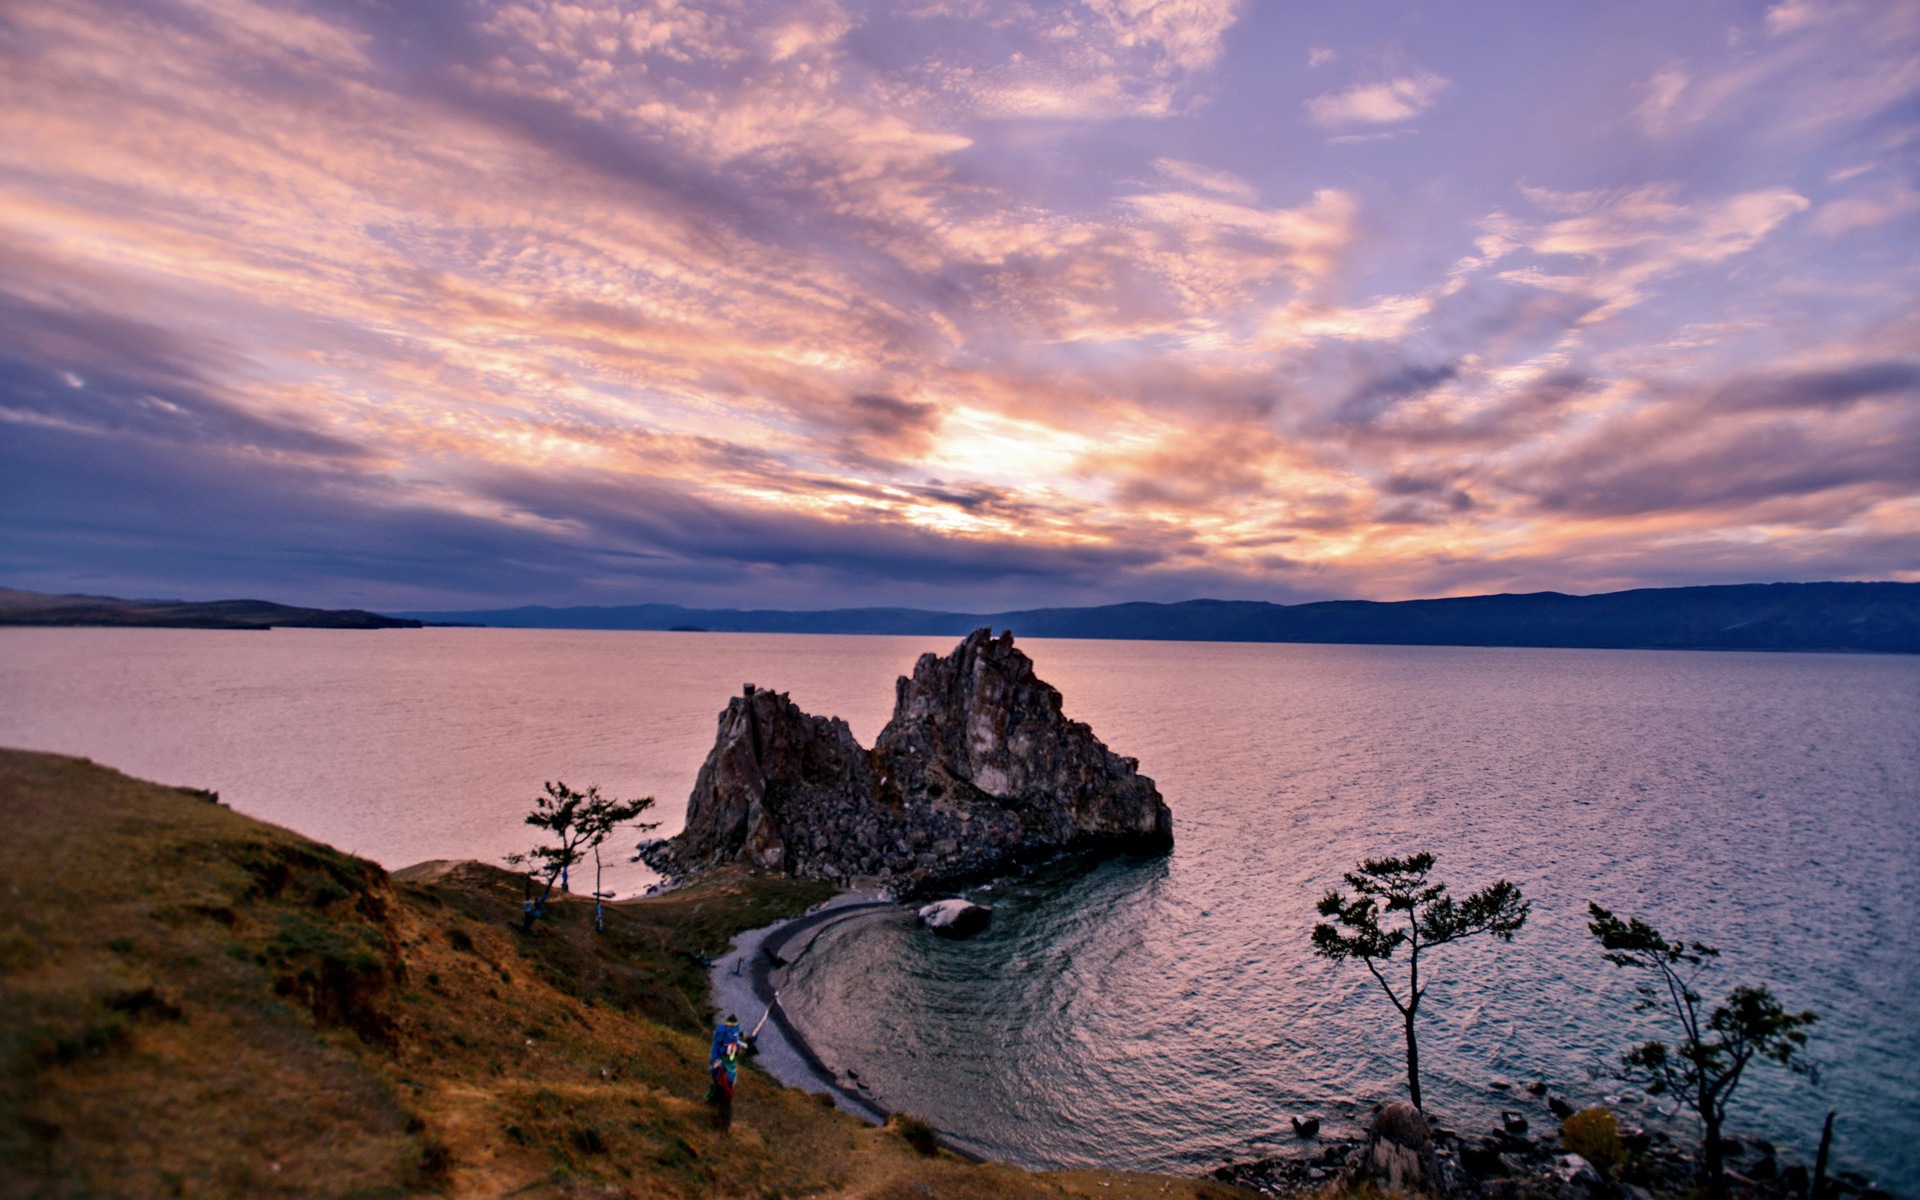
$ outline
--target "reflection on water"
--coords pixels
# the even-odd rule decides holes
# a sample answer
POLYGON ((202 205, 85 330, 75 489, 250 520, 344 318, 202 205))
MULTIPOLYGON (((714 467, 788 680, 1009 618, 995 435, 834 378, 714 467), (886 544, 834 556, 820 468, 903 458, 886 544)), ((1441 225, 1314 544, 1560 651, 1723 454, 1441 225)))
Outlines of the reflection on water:
MULTIPOLYGON (((1174 854, 1030 876, 977 896, 997 908, 990 932, 957 944, 922 935, 905 917, 836 927, 803 960, 783 1000, 830 1060, 856 1069, 879 1097, 1032 1164, 1105 1163, 1186 1170, 1287 1145, 1289 1114, 1320 1113, 1334 1129, 1405 1088, 1393 1013, 1363 969, 1314 959, 1307 941, 1317 898, 1362 857, 1430 848, 1457 893, 1506 876, 1534 902, 1534 917, 1513 945, 1466 943, 1435 956, 1436 983, 1421 1017, 1423 1080, 1433 1110, 1459 1129, 1490 1121, 1502 1098, 1487 1083, 1547 1078, 1579 1101, 1620 1093, 1604 1073, 1623 1045, 1652 1032, 1631 1014, 1631 982, 1599 960, 1583 925, 1590 898, 1726 950, 1721 983, 1767 981, 1791 1007, 1815 1007, 1822 1086, 1761 1071, 1735 1119, 1806 1155, 1828 1106, 1840 1109, 1840 1156, 1902 1189, 1920 1170, 1910 1115, 1920 1102, 1920 659, 1858 656, 1023 641, 1075 716, 1158 780, 1176 815, 1174 854)), ((216 788, 236 807, 396 866, 431 857, 496 857, 525 843, 520 817, 544 778, 657 797, 671 833, 725 700, 746 680, 789 692, 808 711, 843 715, 869 744, 889 713, 895 676, 953 639, 479 630, 303 631, 0 630, 0 743, 80 753, 150 778, 216 788)), ((615 887, 638 887, 646 874, 625 864, 615 887)))

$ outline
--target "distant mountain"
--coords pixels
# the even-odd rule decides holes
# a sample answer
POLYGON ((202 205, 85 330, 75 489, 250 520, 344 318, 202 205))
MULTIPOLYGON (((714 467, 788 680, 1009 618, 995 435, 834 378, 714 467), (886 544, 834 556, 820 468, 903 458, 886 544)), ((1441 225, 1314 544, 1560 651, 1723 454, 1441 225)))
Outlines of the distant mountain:
POLYGON ((554 608, 535 606, 501 610, 408 613, 421 620, 519 628, 866 634, 959 636, 985 625, 1030 637, 1275 642, 1920 653, 1920 583, 1761 583, 1757 584, 1647 589, 1584 596, 1548 592, 1392 602, 1336 601, 1291 605, 1251 601, 1201 600, 971 614, 899 608, 861 608, 809 612, 686 608, 672 605, 554 608))
POLYGON ((188 602, 176 600, 132 600, 90 595, 54 595, 0 588, 0 625, 55 626, 127 626, 262 630, 275 627, 355 629, 421 628, 421 620, 386 616, 361 610, 330 610, 296 607, 255 600, 188 602))
MULTIPOLYGON (((903 608, 870 608, 811 611, 700 609, 660 604, 626 606, 553 608, 544 606, 408 615, 432 622, 448 621, 497 627, 554 629, 871 634, 965 634, 997 618, 903 608)), ((1045 610, 1067 613, 1099 611, 1088 609, 1045 610)))

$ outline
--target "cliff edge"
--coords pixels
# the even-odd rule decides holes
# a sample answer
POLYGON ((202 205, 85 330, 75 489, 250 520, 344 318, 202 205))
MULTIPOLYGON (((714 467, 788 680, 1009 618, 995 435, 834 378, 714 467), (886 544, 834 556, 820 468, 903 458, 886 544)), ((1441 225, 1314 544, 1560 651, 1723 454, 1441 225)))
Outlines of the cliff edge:
POLYGON ((917 886, 988 871, 1040 854, 1109 845, 1164 851, 1172 844, 1171 813, 1151 779, 1139 773, 1137 760, 1114 754, 1085 725, 1064 716, 1060 691, 1035 676, 1032 661, 1005 635, 980 628, 944 658, 928 652, 897 683, 894 713, 871 750, 862 749, 843 720, 805 714, 785 694, 748 687, 721 712, 716 742, 697 776, 682 833, 645 851, 648 863, 671 875, 693 875, 734 861, 807 878, 878 877, 917 886))

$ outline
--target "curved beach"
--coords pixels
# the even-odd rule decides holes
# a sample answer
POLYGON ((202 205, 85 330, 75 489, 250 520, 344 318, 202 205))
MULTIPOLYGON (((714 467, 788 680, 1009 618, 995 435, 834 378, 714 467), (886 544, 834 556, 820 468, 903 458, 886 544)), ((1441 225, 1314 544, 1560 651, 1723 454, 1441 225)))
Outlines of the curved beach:
MULTIPOLYGON (((810 950, 822 932, 840 924, 899 911, 899 902, 879 892, 848 892, 839 894, 803 915, 739 934, 728 953, 713 962, 710 969, 713 1001, 717 1011, 736 1013, 749 1032, 765 1012, 768 1018, 755 1042, 755 1062, 783 1085, 831 1095, 837 1108, 877 1125, 885 1123, 890 1113, 825 1063, 781 1006, 773 1001, 784 982, 786 967, 810 950)), ((941 1129, 943 1146, 981 1162, 991 1156, 966 1138, 941 1129)))

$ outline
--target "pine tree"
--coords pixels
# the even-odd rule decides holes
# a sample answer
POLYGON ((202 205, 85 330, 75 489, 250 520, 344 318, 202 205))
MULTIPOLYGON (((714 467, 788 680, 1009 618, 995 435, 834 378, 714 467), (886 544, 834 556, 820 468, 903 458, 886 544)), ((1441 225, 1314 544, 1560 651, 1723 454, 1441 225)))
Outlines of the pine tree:
POLYGON ((1430 985, 1421 983, 1421 954, 1426 951, 1484 933, 1508 943, 1525 922, 1530 909, 1516 885, 1502 879, 1456 903, 1447 893, 1446 884, 1429 882, 1435 856, 1424 852, 1404 858, 1369 859, 1343 877, 1356 896, 1351 900, 1332 890, 1319 901, 1318 912, 1338 924, 1318 924, 1311 934, 1316 953, 1333 960, 1359 959, 1369 970, 1402 1017, 1408 1079, 1413 1105, 1423 1109, 1415 1019, 1430 985), (1406 949, 1407 977, 1404 993, 1398 993, 1377 964, 1389 960, 1402 948, 1406 949), (1384 925, 1394 912, 1407 914, 1402 922, 1384 925))
MULTIPOLYGON (((564 880, 571 867, 580 864, 589 848, 598 854, 598 848, 618 826, 631 822, 655 803, 651 796, 623 802, 600 796, 596 785, 578 793, 562 782, 547 782, 524 823, 551 833, 557 842, 540 844, 524 854, 509 855, 505 861, 516 866, 532 865, 528 879, 541 881, 542 891, 537 901, 530 894, 523 912, 522 928, 530 933, 557 885, 564 880)), ((642 829, 653 829, 658 823, 643 824, 642 829)))
POLYGON ((1815 1012, 1788 1013, 1766 987, 1735 986, 1724 1001, 1707 1014, 1695 983, 1720 954, 1716 948, 1697 942, 1668 941, 1652 926, 1635 917, 1624 921, 1596 903, 1591 903, 1589 929, 1602 946, 1606 960, 1616 965, 1650 973, 1650 980, 1639 985, 1638 1010, 1661 1010, 1677 1024, 1681 1038, 1672 1046, 1654 1039, 1626 1051, 1622 1060, 1627 1076, 1644 1083, 1650 1095, 1671 1095, 1692 1109, 1702 1122, 1705 1135, 1705 1169, 1710 1193, 1717 1198, 1728 1194, 1722 1136, 1729 1101, 1750 1063, 1767 1060, 1801 1073, 1809 1069, 1800 1052, 1807 1040, 1806 1028, 1819 1020, 1815 1012))

